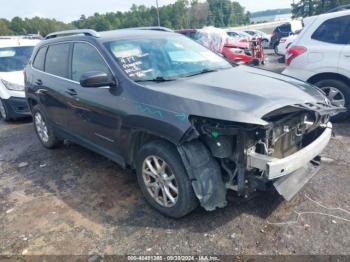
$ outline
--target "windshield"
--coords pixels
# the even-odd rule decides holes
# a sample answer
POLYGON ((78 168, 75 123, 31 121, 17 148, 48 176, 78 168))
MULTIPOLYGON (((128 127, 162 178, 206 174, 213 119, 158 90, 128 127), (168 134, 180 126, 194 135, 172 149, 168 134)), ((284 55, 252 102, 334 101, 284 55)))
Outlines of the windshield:
POLYGON ((244 32, 239 32, 240 36, 243 37, 248 37, 249 39, 250 35, 248 33, 244 32))
POLYGON ((29 46, 25 47, 12 47, 0 48, 0 72, 8 72, 19 71, 23 70, 27 63, 30 58, 31 55, 34 48, 33 46, 29 46))
POLYGON ((106 43, 105 45, 113 55, 126 73, 133 81, 162 81, 174 80, 182 77, 186 77, 232 67, 227 61, 199 44, 183 36, 166 35, 166 37, 156 38, 152 37, 148 38, 137 39, 119 40, 106 43))

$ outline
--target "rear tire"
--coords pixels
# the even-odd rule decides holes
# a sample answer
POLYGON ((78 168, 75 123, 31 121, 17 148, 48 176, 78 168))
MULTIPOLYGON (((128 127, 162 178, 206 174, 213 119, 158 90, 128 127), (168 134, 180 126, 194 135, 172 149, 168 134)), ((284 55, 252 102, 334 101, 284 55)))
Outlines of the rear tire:
POLYGON ((9 111, 6 105, 0 97, 0 118, 2 118, 5 122, 9 122, 11 119, 12 121, 12 119, 9 114, 9 111))
POLYGON ((195 209, 198 205, 198 201, 193 191, 192 185, 190 180, 183 165, 183 163, 175 147, 171 144, 165 141, 157 140, 144 145, 139 152, 136 159, 136 169, 138 182, 145 197, 149 204, 161 213, 169 217, 176 218, 183 217, 195 209))
POLYGON ((278 44, 280 43, 276 43, 274 46, 274 53, 279 56, 278 48, 278 44))
POLYGON ((55 148, 63 142, 63 141, 56 136, 54 131, 47 120, 47 118, 43 110, 42 111, 40 107, 41 106, 37 105, 32 109, 34 128, 39 140, 45 148, 51 149, 55 148))
POLYGON ((314 84, 326 93, 326 95, 334 105, 338 106, 342 106, 346 107, 348 111, 343 113, 341 113, 331 118, 332 122, 339 122, 344 120, 348 118, 350 113, 350 87, 345 83, 343 81, 331 79, 324 79, 319 81, 314 84), (343 98, 344 102, 341 101, 343 98))

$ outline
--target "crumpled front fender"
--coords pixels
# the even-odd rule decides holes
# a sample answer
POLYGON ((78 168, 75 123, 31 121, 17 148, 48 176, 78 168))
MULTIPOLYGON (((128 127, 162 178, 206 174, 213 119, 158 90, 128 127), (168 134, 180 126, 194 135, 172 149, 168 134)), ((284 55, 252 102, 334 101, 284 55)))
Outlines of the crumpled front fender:
POLYGON ((198 140, 188 142, 178 146, 178 150, 182 159, 187 172, 192 182, 192 185, 195 193, 200 202, 201 206, 208 211, 212 211, 218 208, 222 208, 227 205, 226 196, 226 190, 219 165, 216 160, 212 157, 210 152, 202 142, 198 140))

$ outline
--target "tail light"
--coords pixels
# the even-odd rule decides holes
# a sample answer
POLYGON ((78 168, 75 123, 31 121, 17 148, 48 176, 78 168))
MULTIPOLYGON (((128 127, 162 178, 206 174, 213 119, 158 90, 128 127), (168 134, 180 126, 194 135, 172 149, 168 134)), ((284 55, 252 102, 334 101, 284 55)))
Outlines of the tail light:
POLYGON ((294 59, 299 56, 306 52, 308 50, 304 47, 300 46, 293 46, 287 50, 286 61, 286 65, 290 65, 293 60, 294 59))

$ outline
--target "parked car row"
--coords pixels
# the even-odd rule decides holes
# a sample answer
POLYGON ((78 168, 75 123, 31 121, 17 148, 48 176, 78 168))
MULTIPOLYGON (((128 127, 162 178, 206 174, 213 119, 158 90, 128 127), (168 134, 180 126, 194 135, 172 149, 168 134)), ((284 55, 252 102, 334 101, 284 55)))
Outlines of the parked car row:
MULTIPOLYGON (((349 87, 343 82, 341 87, 339 73, 348 63, 349 25, 349 12, 345 11, 307 19, 305 27, 289 49, 286 62, 289 66, 283 73, 291 75, 301 69, 302 65, 292 66, 297 62, 306 64, 313 69, 303 68, 303 72, 314 72, 318 63, 330 57, 324 52, 338 46, 337 76, 334 80, 316 76, 323 91, 315 86, 290 77, 247 66, 230 63, 223 57, 222 50, 227 48, 227 31, 208 29, 201 31, 186 31, 193 40, 167 29, 138 28, 101 32, 85 29, 52 33, 35 46, 22 44, 21 48, 28 47, 27 51, 18 49, 16 45, 0 49, 0 58, 4 59, 3 70, 19 74, 23 77, 22 67, 27 64, 24 71, 25 99, 22 85, 4 74, 3 85, 11 97, 21 93, 21 99, 32 116, 36 134, 43 146, 49 149, 57 147, 66 139, 81 145, 114 161, 124 168, 129 168, 135 171, 141 189, 148 203, 164 215, 176 218, 186 215, 200 205, 209 211, 225 207, 229 189, 242 197, 248 197, 257 190, 264 191, 273 187, 288 201, 317 173, 321 153, 330 140, 332 133, 331 117, 345 116, 338 114, 346 111, 348 100, 337 99, 340 90, 344 94, 349 87)), ((4 102, 2 107, 6 117, 14 105, 4 102)))
POLYGON ((264 64, 264 51, 262 45, 263 39, 259 37, 253 37, 247 33, 243 32, 236 31, 230 30, 225 30, 218 28, 211 27, 207 27, 202 29, 185 29, 176 31, 176 32, 184 35, 198 42, 211 50, 221 54, 227 59, 231 62, 236 62, 255 65, 264 64))

